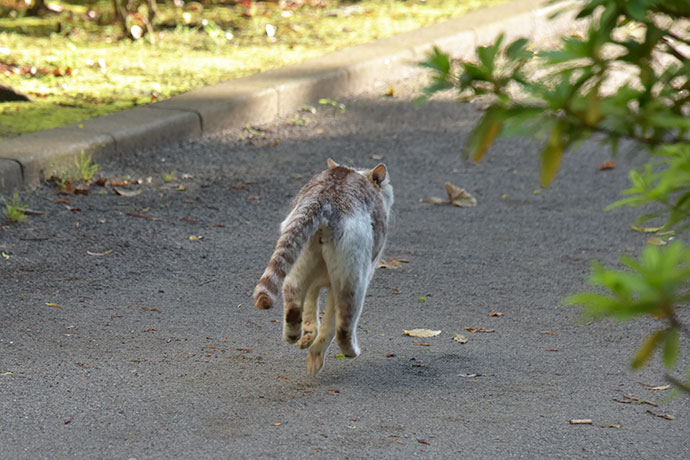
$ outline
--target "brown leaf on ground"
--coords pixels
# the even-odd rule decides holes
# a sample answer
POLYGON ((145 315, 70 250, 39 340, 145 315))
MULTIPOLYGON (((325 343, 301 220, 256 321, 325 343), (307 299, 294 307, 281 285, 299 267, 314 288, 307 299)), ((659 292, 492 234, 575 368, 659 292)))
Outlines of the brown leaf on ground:
POLYGON ((422 338, 433 337, 437 336, 441 334, 441 330, 437 330, 423 329, 418 328, 416 329, 408 330, 404 330, 403 335, 422 338))
POLYGON ((114 192, 118 195, 126 197, 133 197, 138 195, 142 193, 144 189, 133 190, 129 190, 118 187, 113 186, 112 188, 113 192, 114 192))
POLYGON ((615 162, 611 160, 607 160, 599 166, 599 170, 610 170, 615 168, 616 167, 616 163, 615 162))
POLYGON ((491 317, 503 317, 504 315, 503 313, 499 312, 493 312, 488 315, 491 317))
POLYGON ((666 414, 656 413, 650 410, 647 410, 646 412, 657 417, 662 418, 668 420, 674 420, 675 417, 674 416, 670 414, 666 414))
POLYGON ((495 332, 495 329, 476 328, 472 327, 466 327, 465 330, 472 333, 491 333, 495 332))
POLYGON ((447 200, 436 197, 430 197, 420 200, 425 203, 437 205, 451 205, 459 207, 473 207, 477 205, 477 202, 475 198, 465 190, 449 182, 445 182, 445 188, 448 196, 447 200))
POLYGON ((658 404, 651 401, 643 400, 642 399, 626 395, 624 395, 623 400, 613 399, 613 401, 626 404, 643 404, 650 405, 654 407, 658 407, 658 404))
POLYGON ((381 258, 378 263, 376 268, 393 269, 401 268, 400 267, 402 263, 409 263, 409 259, 401 259, 391 257, 387 258, 381 258))
POLYGON ((464 335, 458 334, 453 334, 453 340, 459 343, 463 344, 468 342, 468 340, 464 335))

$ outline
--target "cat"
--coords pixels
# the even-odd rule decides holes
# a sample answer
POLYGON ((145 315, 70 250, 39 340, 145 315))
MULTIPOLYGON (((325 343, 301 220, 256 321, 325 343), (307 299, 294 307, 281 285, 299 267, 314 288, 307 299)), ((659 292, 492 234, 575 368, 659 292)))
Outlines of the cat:
POLYGON ((316 375, 323 366, 326 352, 335 336, 344 356, 354 358, 360 354, 356 333, 357 324, 363 307, 365 293, 386 242, 389 215, 394 201, 393 190, 386 167, 383 163, 370 170, 360 170, 340 165, 329 159, 327 169, 316 175, 303 186, 292 202, 289 214, 281 224, 281 233, 272 256, 253 293, 256 308, 270 309, 277 300, 281 282, 284 308, 283 337, 289 344, 297 342, 301 349, 309 348, 306 364, 309 374, 316 375), (322 323, 319 328, 318 302, 320 291, 328 288, 326 306, 322 323))

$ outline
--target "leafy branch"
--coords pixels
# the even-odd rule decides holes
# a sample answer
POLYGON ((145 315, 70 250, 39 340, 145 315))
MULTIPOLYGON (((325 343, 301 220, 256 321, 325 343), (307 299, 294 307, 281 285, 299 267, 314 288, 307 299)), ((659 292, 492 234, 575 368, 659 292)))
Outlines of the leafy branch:
MULTIPOLYGON (((540 152, 542 187, 549 187, 559 171, 563 154, 582 141, 596 135, 616 153, 621 139, 633 140, 639 150, 646 150, 651 158, 644 167, 630 172, 631 187, 623 191, 623 198, 609 207, 654 205, 656 210, 640 217, 638 223, 657 217, 665 218, 664 234, 678 239, 662 248, 651 246, 643 248, 639 261, 626 256, 620 257, 625 270, 608 269, 594 262, 590 284, 605 291, 583 293, 567 298, 566 303, 584 305, 586 313, 596 318, 607 317, 629 319, 645 315, 663 320, 666 326, 649 334, 636 353, 632 365, 639 368, 648 362, 656 349, 661 348, 664 365, 670 370, 678 364, 681 334, 690 337, 690 329, 679 318, 678 311, 690 302, 690 249, 681 241, 690 225, 690 62, 683 52, 690 46, 690 29, 686 20, 690 15, 690 0, 590 0, 581 5, 576 17, 588 20, 589 27, 583 36, 565 37, 555 49, 533 51, 527 39, 521 38, 505 45, 500 35, 492 45, 477 48, 475 61, 455 60, 436 48, 421 65, 432 70, 432 80, 419 99, 423 102, 437 92, 452 89, 458 92, 460 101, 481 101, 487 108, 463 147, 463 157, 478 162, 484 157, 497 137, 529 134, 545 140, 540 152)), ((690 373, 687 384, 669 375, 669 380, 680 389, 690 392, 690 373)))

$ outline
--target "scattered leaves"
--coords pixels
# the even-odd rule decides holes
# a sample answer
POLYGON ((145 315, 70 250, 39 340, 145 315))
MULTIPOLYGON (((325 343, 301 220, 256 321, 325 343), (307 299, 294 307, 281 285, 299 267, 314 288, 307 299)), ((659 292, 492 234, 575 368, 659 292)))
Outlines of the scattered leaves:
POLYGON ((461 207, 473 207, 477 205, 477 202, 475 198, 465 190, 449 182, 445 182, 445 188, 449 198, 446 200, 436 197, 430 197, 420 200, 425 203, 437 205, 451 205, 461 207))
POLYGON ((441 334, 441 330, 434 330, 417 328, 417 329, 408 330, 404 330, 403 335, 422 338, 433 337, 437 336, 441 334))

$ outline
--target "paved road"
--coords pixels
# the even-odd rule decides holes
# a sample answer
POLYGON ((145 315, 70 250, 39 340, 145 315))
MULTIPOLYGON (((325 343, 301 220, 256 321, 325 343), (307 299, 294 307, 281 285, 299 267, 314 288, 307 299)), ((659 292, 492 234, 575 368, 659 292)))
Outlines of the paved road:
POLYGON ((654 366, 636 374, 627 368, 631 352, 654 323, 578 323, 579 309, 560 306, 561 298, 584 288, 591 258, 614 264, 620 252, 637 253, 646 236, 627 229, 635 214, 631 210, 601 211, 627 183, 625 159, 617 170, 598 171, 606 156, 598 145, 586 144, 578 154, 569 156, 552 189, 537 194, 536 142, 526 139, 500 140, 481 165, 462 164, 458 152, 478 114, 477 109, 441 98, 415 110, 410 103, 417 79, 395 83, 398 98, 384 98, 385 85, 359 97, 341 100, 348 108, 342 113, 319 106, 316 114, 300 113, 261 129, 263 134, 233 131, 212 138, 129 154, 103 167, 107 179, 152 177, 152 183, 126 189, 143 191, 137 196, 122 196, 96 186, 88 196, 59 196, 48 186, 21 196, 31 207, 46 212, 20 225, 3 226, 0 234, 2 294, 0 298, 0 439, 3 459, 69 458, 144 459, 189 458, 465 458, 690 459, 690 401, 640 384, 663 385, 662 370, 654 366), (280 341, 280 310, 258 311, 251 305, 251 292, 270 255, 290 198, 308 177, 325 167, 327 159, 373 167, 376 155, 384 158, 396 189, 396 203, 387 256, 410 260, 398 270, 378 270, 368 293, 359 332, 362 355, 354 360, 335 359, 336 347, 331 348, 324 370, 315 379, 306 374, 304 352, 280 341), (445 180, 464 187, 479 200, 475 209, 422 205, 420 198, 442 194, 445 180), (403 329, 440 328, 442 335, 424 340, 402 336, 403 329), (626 395, 659 404, 624 404, 626 395), (569 425, 570 419, 593 419, 593 425, 569 425), (494 329, 493 333, 470 333, 467 327, 494 329), (469 339, 465 345, 451 340, 459 332, 469 339), (162 175, 174 172, 176 179, 166 184, 162 175), (671 421, 648 412, 674 415, 671 421))

